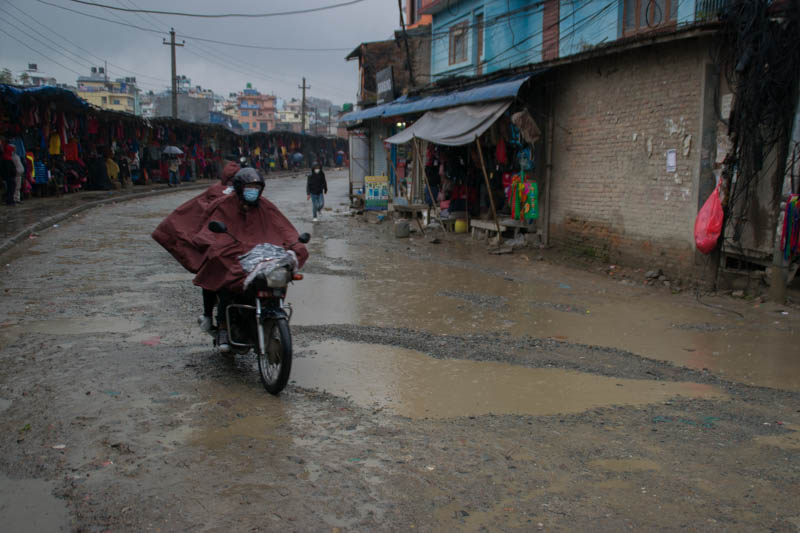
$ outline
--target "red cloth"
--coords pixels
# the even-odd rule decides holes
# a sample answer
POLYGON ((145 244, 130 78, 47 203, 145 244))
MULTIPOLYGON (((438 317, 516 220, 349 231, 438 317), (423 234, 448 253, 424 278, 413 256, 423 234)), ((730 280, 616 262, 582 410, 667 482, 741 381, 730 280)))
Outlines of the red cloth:
MULTIPOLYGON (((214 291, 224 288, 240 291, 246 275, 237 258, 259 244, 268 243, 284 246, 292 245, 301 267, 308 257, 308 252, 304 245, 297 243, 298 232, 274 204, 262 197, 257 208, 243 210, 241 202, 235 194, 222 194, 206 205, 202 199, 211 191, 211 187, 206 193, 182 205, 166 218, 153 232, 152 237, 176 258, 180 264, 189 271, 197 274, 194 280, 195 285, 214 291), (215 234, 208 229, 208 223, 214 220, 224 222, 228 228, 228 232, 241 242, 236 241, 226 234, 215 234)), ((223 184, 216 184, 217 190, 222 191, 223 184)))
POLYGON ((507 164, 507 154, 506 145, 504 140, 501 136, 496 146, 496 151, 495 158, 497 163, 503 165, 507 164))
POLYGON ((77 141, 73 138, 69 143, 64 144, 62 148, 65 156, 65 161, 77 161, 79 158, 79 149, 77 141))

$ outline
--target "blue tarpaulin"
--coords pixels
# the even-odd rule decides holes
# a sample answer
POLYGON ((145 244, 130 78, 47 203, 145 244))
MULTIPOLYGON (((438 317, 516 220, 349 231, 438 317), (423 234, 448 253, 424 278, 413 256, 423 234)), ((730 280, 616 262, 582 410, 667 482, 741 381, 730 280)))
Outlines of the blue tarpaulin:
POLYGON ((403 96, 393 102, 345 114, 340 120, 346 122, 354 122, 367 119, 396 116, 468 104, 509 99, 516 96, 521 86, 537 73, 533 73, 514 77, 475 87, 453 91, 442 94, 412 97, 403 96))
POLYGON ((47 86, 24 88, 20 88, 4 84, 0 84, 0 96, 4 101, 13 105, 18 105, 28 98, 35 100, 41 99, 46 101, 61 100, 74 107, 83 108, 90 106, 86 101, 80 98, 70 90, 52 86, 47 86))

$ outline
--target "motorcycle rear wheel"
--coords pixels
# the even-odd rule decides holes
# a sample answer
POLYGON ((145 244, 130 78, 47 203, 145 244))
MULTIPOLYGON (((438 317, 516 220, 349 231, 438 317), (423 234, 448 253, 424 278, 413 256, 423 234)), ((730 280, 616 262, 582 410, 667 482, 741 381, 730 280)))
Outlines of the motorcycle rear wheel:
POLYGON ((258 366, 262 382, 267 391, 276 396, 285 388, 290 374, 292 361, 292 341, 287 319, 281 319, 265 321, 261 327, 265 327, 265 335, 266 353, 258 354, 258 366))

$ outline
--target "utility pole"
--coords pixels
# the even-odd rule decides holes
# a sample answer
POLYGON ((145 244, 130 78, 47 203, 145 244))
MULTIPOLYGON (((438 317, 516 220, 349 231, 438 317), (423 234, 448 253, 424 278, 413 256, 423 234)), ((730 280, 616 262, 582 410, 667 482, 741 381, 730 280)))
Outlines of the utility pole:
POLYGON ((332 109, 329 105, 328 116, 328 125, 327 130, 325 134, 325 136, 329 136, 331 135, 330 131, 331 123, 331 117, 332 109))
POLYGON ((305 77, 302 78, 302 86, 297 87, 302 89, 301 117, 301 133, 305 134, 306 124, 306 89, 310 90, 311 86, 307 86, 305 77))
POLYGON ((185 45, 185 41, 178 43, 175 42, 175 33, 174 28, 170 28, 170 41, 168 42, 164 39, 162 44, 171 46, 171 57, 172 101, 172 117, 177 119, 178 115, 177 81, 176 66, 176 57, 175 46, 183 47, 185 45))

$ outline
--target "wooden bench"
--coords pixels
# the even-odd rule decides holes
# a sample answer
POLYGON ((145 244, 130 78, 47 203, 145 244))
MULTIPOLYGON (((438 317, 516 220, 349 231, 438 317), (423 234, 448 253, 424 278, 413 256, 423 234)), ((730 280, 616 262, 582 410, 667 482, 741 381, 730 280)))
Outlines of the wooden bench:
MULTIPOLYGON (((509 229, 513 229, 513 239, 517 238, 521 230, 525 229, 527 233, 541 236, 541 232, 537 230, 535 225, 526 223, 522 221, 518 221, 510 218, 500 218, 498 220, 501 233, 509 229)), ((497 235, 497 226, 494 220, 484 220, 474 219, 470 221, 471 233, 474 238, 488 238, 497 235)))
POLYGON ((422 234, 426 235, 421 221, 422 213, 428 210, 430 206, 423 204, 417 204, 403 205, 393 204, 393 210, 402 218, 410 219, 416 221, 417 224, 422 234))

